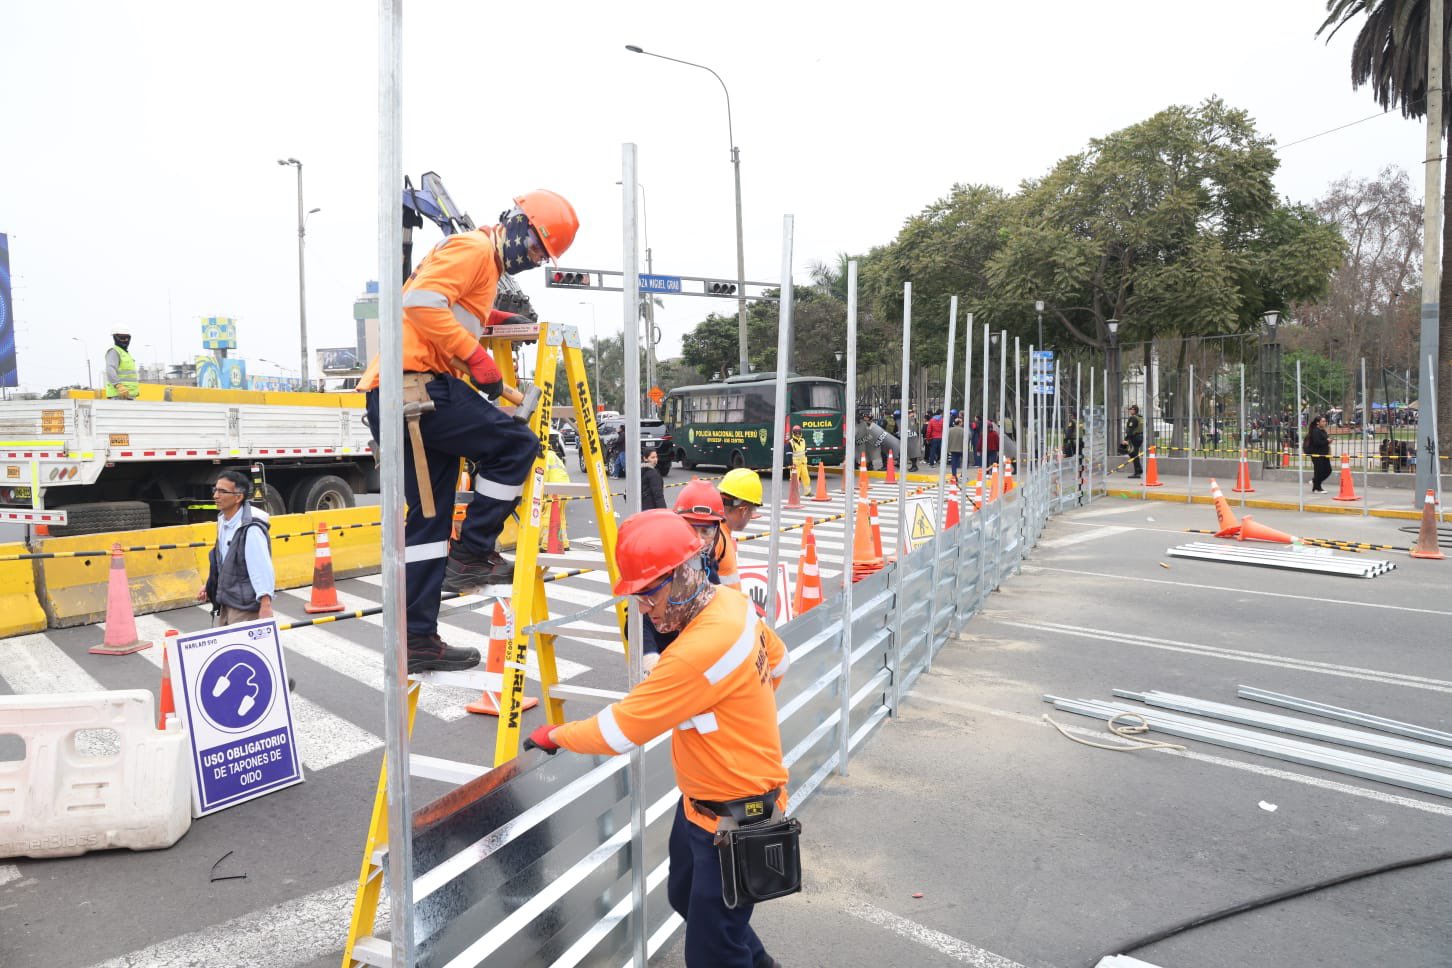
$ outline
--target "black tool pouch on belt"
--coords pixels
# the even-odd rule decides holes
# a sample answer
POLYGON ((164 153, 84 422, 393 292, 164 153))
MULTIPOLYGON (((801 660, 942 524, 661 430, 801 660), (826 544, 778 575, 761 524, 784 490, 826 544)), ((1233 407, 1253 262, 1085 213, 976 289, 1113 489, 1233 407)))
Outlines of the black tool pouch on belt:
POLYGON ((799 846, 801 826, 798 820, 778 815, 775 802, 779 791, 774 790, 765 795, 718 803, 696 803, 715 813, 719 819, 715 840, 721 868, 723 901, 729 909, 765 901, 799 892, 802 888, 799 846))

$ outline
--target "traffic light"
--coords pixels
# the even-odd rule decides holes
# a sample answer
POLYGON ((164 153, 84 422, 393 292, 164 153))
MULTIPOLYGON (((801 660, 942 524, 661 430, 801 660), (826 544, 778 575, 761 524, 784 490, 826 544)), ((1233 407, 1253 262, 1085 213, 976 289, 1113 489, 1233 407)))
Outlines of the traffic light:
POLYGON ((549 280, 551 285, 567 287, 589 287, 591 283, 590 275, 588 272, 568 270, 553 270, 549 280))
POLYGON ((730 296, 736 294, 737 290, 737 284, 732 282, 711 280, 705 282, 705 292, 710 295, 730 296))

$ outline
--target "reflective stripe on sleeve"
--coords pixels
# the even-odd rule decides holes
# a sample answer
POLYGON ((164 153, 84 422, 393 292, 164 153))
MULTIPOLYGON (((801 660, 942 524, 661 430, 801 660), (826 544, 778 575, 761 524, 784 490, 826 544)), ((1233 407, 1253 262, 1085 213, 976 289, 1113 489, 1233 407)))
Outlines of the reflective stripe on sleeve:
POLYGON ((480 475, 475 478, 475 492, 481 496, 498 500, 510 501, 519 498, 522 494, 523 485, 507 485, 487 479, 480 475))
POLYGON ((637 745, 629 740, 624 734, 614 716, 614 705, 603 708, 596 716, 597 725, 604 740, 616 754, 626 753, 634 749, 637 745))
POLYGON ((703 735, 717 731, 719 727, 717 720, 713 712, 706 712, 693 717, 680 724, 678 728, 682 730, 696 730, 703 735))
POLYGON ((718 683, 750 658, 754 647, 757 616, 753 603, 749 599, 746 604, 743 630, 738 638, 732 645, 704 674, 708 681, 713 685, 718 683))
POLYGON ((413 289, 404 293, 401 305, 402 308, 418 307, 448 309, 449 305, 447 297, 441 293, 434 291, 422 289, 413 289))
POLYGON ((405 563, 411 563, 443 558, 447 556, 448 550, 448 545, 446 541, 437 541, 405 547, 405 563))
POLYGON ((790 655, 789 650, 784 650, 784 655, 782 661, 771 669, 771 677, 774 679, 779 679, 783 677, 790 665, 790 655))
POLYGON ((459 323, 473 335, 478 336, 482 334, 482 326, 479 318, 461 305, 456 304, 450 307, 455 320, 459 323))
POLYGON ((740 582, 740 575, 732 575, 728 576, 724 575, 718 575, 720 584, 728 586, 737 586, 740 582))

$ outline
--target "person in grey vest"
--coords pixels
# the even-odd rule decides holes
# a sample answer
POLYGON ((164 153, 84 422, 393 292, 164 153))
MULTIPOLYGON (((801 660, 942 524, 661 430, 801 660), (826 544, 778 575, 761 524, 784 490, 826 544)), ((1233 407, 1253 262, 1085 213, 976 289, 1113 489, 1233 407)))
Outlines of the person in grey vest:
POLYGON ((206 585, 198 594, 198 601, 209 601, 213 604, 214 627, 273 617, 272 599, 275 592, 275 575, 270 553, 269 519, 266 511, 248 506, 247 499, 253 485, 246 475, 237 470, 226 470, 221 473, 213 488, 214 499, 219 512, 216 543, 209 553, 209 572, 206 585))

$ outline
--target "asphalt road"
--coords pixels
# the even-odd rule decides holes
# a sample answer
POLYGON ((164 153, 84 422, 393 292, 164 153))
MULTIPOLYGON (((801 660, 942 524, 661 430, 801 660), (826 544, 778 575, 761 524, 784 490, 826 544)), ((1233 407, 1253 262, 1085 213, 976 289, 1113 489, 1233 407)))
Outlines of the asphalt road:
MULTIPOLYGON (((1236 684, 1253 684, 1451 730, 1446 694, 1452 692, 1446 564, 1392 555, 1397 571, 1368 582, 1167 559, 1163 550, 1214 520, 1207 508, 1105 500, 1052 521, 1040 548, 918 682, 906 706, 805 809, 805 893, 759 907, 754 923, 783 965, 1077 966, 1148 932, 1225 906, 1329 876, 1444 848, 1452 801, 1188 741, 1189 752, 1112 753, 1074 744, 1040 721, 1045 712, 1084 735, 1103 735, 1102 724, 1045 706, 1043 693, 1107 699, 1116 687, 1171 690, 1233 704, 1236 684)), ((151 968, 337 965, 376 781, 382 734, 378 622, 361 620, 284 633, 307 754, 308 782, 195 822, 182 841, 164 852, 91 854, 69 859, 0 861, 0 963, 9 968, 151 968)), ((1245 915, 1135 953, 1149 962, 1179 968, 1216 964, 1446 966, 1452 946, 1446 902, 1452 877, 1446 864, 1392 874, 1245 915)), ((0 693, 57 691, 84 686, 157 688, 157 660, 145 653, 117 659, 87 655, 102 630, 92 626, 0 641, 0 693)), ((438 687, 436 704, 420 709, 414 749, 481 764, 492 754, 493 721, 457 712, 473 695, 438 687)), ((1257 519, 1297 533, 1405 544, 1399 521, 1315 518, 1266 511, 1257 519)), ((619 689, 624 679, 619 650, 605 643, 562 650, 562 676, 576 684, 619 689)), ((443 609, 445 638, 483 648, 488 618, 467 605, 443 609)), ((202 609, 139 618, 143 635, 205 626, 202 609)), ((602 575, 558 583, 560 607, 603 600, 602 575)), ((378 601, 376 578, 339 583, 350 608, 378 601)), ((592 529, 589 501, 571 502, 570 534, 583 545, 592 529)), ((302 619, 302 591, 281 596, 280 613, 302 619)), ((679 936, 651 963, 679 966, 679 936)), ((444 792, 441 784, 417 780, 418 803, 444 792)), ((743 557, 765 559, 766 541, 743 544, 743 557)))

